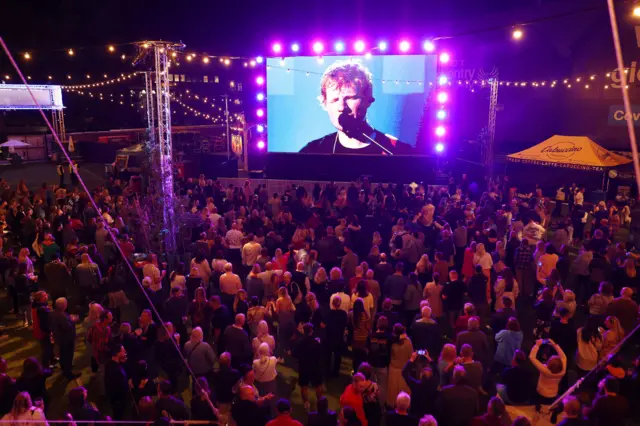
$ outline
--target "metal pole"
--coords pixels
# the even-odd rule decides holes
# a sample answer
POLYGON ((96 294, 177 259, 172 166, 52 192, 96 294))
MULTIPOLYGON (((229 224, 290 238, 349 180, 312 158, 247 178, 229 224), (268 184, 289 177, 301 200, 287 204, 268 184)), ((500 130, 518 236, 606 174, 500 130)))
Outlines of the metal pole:
POLYGON ((243 145, 243 161, 244 171, 247 172, 249 171, 248 162, 248 141, 249 129, 248 125, 246 121, 246 117, 242 113, 243 133, 243 137, 242 141, 243 145))
POLYGON ((154 47, 155 65, 155 82, 157 113, 158 142, 159 154, 159 183, 163 206, 163 216, 164 252, 174 254, 177 248, 174 200, 171 128, 170 89, 168 77, 168 54, 167 50, 170 44, 156 43, 154 47))
POLYGON ((226 128, 227 148, 227 152, 228 160, 230 159, 231 151, 231 142, 229 122, 229 117, 228 100, 229 96, 225 94, 223 96, 225 100, 225 110, 226 128))
POLYGON ((487 146, 485 152, 485 163, 489 170, 488 171, 490 177, 493 177, 493 158, 496 124, 496 112, 498 92, 498 78, 493 78, 489 80, 490 88, 490 103, 488 123, 488 129, 487 146))

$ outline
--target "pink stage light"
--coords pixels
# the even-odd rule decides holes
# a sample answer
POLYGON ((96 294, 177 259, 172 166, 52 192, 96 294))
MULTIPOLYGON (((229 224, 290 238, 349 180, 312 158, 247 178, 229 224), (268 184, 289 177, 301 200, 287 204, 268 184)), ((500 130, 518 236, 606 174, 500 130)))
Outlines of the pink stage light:
POLYGON ((439 92, 437 96, 437 99, 439 103, 446 103, 448 100, 448 94, 445 92, 439 92))
POLYGON ((381 51, 386 51, 388 47, 388 45, 386 41, 380 41, 378 44, 378 49, 381 51))
POLYGON ((354 48, 357 53, 362 53, 365 49, 365 42, 361 40, 355 41, 354 48))
POLYGON ((436 152, 441 153, 444 151, 445 147, 443 143, 437 143, 435 146, 435 148, 436 152))
POLYGON ((259 133, 265 132, 264 131, 264 126, 262 125, 257 125, 256 128, 259 133))
POLYGON ((260 76, 259 75, 256 79, 256 83, 259 85, 263 85, 264 83, 264 77, 260 76))
POLYGON ((345 47, 344 43, 340 41, 339 41, 334 44, 334 49, 337 53, 341 53, 344 51, 345 47))
POLYGON ((292 43, 291 50, 294 52, 298 52, 300 49, 300 47, 298 43, 294 43, 293 45, 292 43))
POLYGON ((409 41, 405 40, 402 40, 399 45, 399 47, 400 51, 404 53, 408 52, 411 46, 409 41))
POLYGON ((438 126, 437 128, 436 126, 435 132, 436 136, 441 137, 445 135, 446 131, 445 127, 443 126, 438 126))
POLYGON ((261 140, 257 142, 257 148, 261 150, 265 149, 266 146, 264 141, 262 140, 261 140))
POLYGON ((272 49, 274 53, 280 53, 282 50, 282 45, 279 43, 275 43, 272 45, 272 49))
POLYGON ((439 59, 441 63, 448 63, 450 59, 450 55, 446 52, 442 52, 444 53, 441 53, 439 59))
POLYGON ((322 42, 318 41, 316 41, 313 45, 312 47, 314 52, 317 54, 321 54, 323 52, 324 48, 324 46, 322 42))
POLYGON ((427 52, 432 52, 435 50, 435 46, 433 42, 429 40, 428 40, 423 43, 423 49, 427 52))
POLYGON ((263 117, 264 115, 264 110, 261 108, 256 110, 256 115, 259 117, 263 117))
POLYGON ((258 101, 263 101, 265 96, 264 95, 263 93, 258 93, 256 97, 258 101))

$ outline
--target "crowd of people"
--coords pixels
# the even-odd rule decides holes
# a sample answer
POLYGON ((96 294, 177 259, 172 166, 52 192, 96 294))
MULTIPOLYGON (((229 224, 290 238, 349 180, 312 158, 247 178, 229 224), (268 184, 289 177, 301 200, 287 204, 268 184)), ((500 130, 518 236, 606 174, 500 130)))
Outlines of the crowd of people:
POLYGON ((104 395, 91 395, 79 384, 69 392, 66 419, 71 421, 124 420, 164 421, 192 419, 239 425, 377 425, 463 426, 472 425, 529 425, 532 418, 509 418, 508 406, 548 407, 578 379, 583 381, 577 392, 552 407, 565 425, 620 424, 640 417, 629 403, 640 396, 639 361, 635 335, 620 350, 619 345, 637 326, 637 258, 624 235, 634 233, 638 208, 605 203, 586 205, 583 188, 574 185, 560 188, 554 200, 569 205, 566 217, 538 188, 529 195, 519 194, 506 177, 486 183, 483 191, 464 174, 444 186, 373 184, 366 179, 343 187, 316 184, 311 191, 295 184, 280 194, 269 194, 266 185, 225 186, 202 176, 176 181, 176 203, 181 226, 177 233, 185 253, 152 253, 146 222, 155 197, 113 178, 92 192, 96 207, 81 189, 43 186, 32 192, 24 181, 14 188, 0 180, 0 231, 6 234, 0 252, 0 277, 14 313, 39 343, 41 357, 25 359, 21 377, 8 377, 6 361, 0 362, 0 413, 4 420, 45 423, 49 398, 46 380, 57 367, 68 381, 76 381, 76 343, 84 338, 93 374, 100 380, 104 395), (283 389, 283 368, 293 368, 307 415, 296 421, 283 389), (347 380, 337 412, 332 411, 324 390, 329 382, 347 380), (190 402, 181 398, 190 385, 190 402))

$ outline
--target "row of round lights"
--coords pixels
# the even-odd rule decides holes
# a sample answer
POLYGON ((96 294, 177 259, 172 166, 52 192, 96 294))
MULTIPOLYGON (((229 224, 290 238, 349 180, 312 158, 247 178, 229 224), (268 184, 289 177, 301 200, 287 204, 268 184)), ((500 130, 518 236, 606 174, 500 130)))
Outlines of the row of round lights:
POLYGON ((436 125, 434 132, 437 139, 435 147, 436 153, 443 153, 445 149, 444 143, 442 140, 445 136, 447 132, 446 126, 444 124, 445 120, 447 120, 449 114, 445 107, 449 100, 449 93, 443 88, 450 83, 446 75, 440 75, 438 78, 438 83, 439 89, 437 89, 436 98, 436 104, 437 104, 435 117, 436 119, 436 125))
MULTIPOLYGON (((256 147, 261 151, 266 148, 266 144, 264 134, 266 119, 266 114, 265 109, 261 104, 256 110, 256 115, 258 122, 256 125, 256 130, 260 135, 256 143, 256 147)), ((258 75, 255 80, 256 84, 259 88, 256 96, 256 100, 261 103, 265 102, 266 98, 263 88, 265 84, 265 77, 262 75, 258 75)), ((262 57, 257 57, 260 59, 260 63, 262 63, 262 57)), ((299 51, 299 46, 297 48, 299 51)))
MULTIPOLYGON (((367 42, 361 39, 358 39, 352 43, 352 52, 359 54, 364 54, 367 49, 367 42)), ((311 43, 311 49, 315 55, 322 55, 326 51, 325 41, 317 40, 311 43)), ((412 41, 408 39, 403 39, 397 42, 397 50, 402 53, 409 53, 412 49, 412 41)), ((274 42, 271 46, 271 51, 275 56, 279 56, 285 52, 285 48, 283 44, 279 42, 274 42)), ((347 50, 347 44, 340 40, 333 43, 333 53, 345 53, 347 50)), ((389 42, 383 40, 379 42, 369 50, 376 50, 380 52, 387 52, 390 47, 389 42)), ((425 52, 430 53, 435 51, 435 43, 431 40, 425 40, 422 44, 422 48, 425 52)), ((289 51, 294 54, 298 54, 301 50, 301 45, 298 43, 292 43, 289 48, 289 51)), ((444 53, 445 57, 449 54, 444 53)))

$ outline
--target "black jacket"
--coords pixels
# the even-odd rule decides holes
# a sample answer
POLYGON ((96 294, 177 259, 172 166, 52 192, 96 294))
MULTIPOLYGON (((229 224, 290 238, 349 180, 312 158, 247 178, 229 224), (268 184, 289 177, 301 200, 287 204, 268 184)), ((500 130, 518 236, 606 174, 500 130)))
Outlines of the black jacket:
POLYGON ((258 406, 255 401, 238 400, 232 405, 232 416, 238 426, 264 426, 268 420, 266 412, 263 408, 258 406))
POLYGON ((129 397, 129 392, 128 377, 123 364, 110 359, 106 364, 104 378, 105 393, 112 401, 126 401, 129 397))

